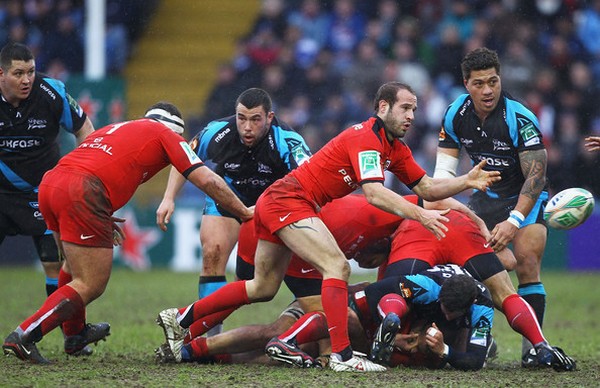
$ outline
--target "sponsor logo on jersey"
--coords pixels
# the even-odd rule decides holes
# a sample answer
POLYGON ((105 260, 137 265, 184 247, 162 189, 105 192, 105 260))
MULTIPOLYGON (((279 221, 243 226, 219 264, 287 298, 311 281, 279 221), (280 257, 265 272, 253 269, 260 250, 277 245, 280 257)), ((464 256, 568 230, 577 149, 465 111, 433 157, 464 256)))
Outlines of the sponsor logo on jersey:
POLYGON ((46 128, 47 121, 42 119, 38 119, 30 118, 28 120, 28 130, 37 129, 41 129, 46 128))
POLYGON ((510 146, 505 142, 495 139, 491 140, 493 141, 494 151, 501 150, 510 150, 510 146))
POLYGON ((231 132, 231 130, 228 126, 227 128, 216 135, 214 139, 215 143, 217 143, 223 139, 227 134, 231 132))
POLYGON ((444 141, 446 139, 446 135, 445 128, 442 126, 439 132, 438 139, 440 141, 444 141))
POLYGON ((33 209, 39 209, 39 203, 34 201, 30 201, 32 202, 29 202, 29 206, 33 209))
POLYGON ((237 171, 241 166, 241 164, 235 163, 225 163, 224 166, 224 168, 230 171, 237 171))
POLYGON ((512 158, 505 158, 497 157, 482 155, 473 155, 473 158, 479 162, 483 161, 484 160, 486 161, 488 166, 491 167, 509 167, 511 164, 512 158))
POLYGON ((196 152, 197 152, 199 144, 199 140, 196 136, 195 139, 194 137, 190 143, 189 143, 191 148, 196 152))
POLYGON ((341 179, 348 184, 347 185, 351 187, 352 188, 358 188, 358 185, 353 181, 352 177, 348 175, 347 171, 345 169, 341 169, 337 171, 342 175, 343 178, 341 179))
POLYGON ((40 85, 40 88, 44 91, 54 100, 57 98, 55 93, 49 88, 44 84, 42 82, 40 85))
POLYGON ((270 184, 271 182, 270 180, 266 179, 259 179, 255 177, 251 177, 253 178, 248 178, 240 180, 235 181, 232 183, 236 186, 242 186, 249 185, 257 187, 264 187, 270 184))
POLYGON ((471 104, 471 100, 469 98, 463 105, 459 113, 462 116, 464 116, 465 113, 468 108, 471 104))
POLYGON ((68 93, 66 96, 68 103, 72 110, 76 112, 79 117, 82 117, 84 112, 80 105, 78 104, 76 100, 72 98, 68 93))
POLYGON ((184 141, 183 141, 179 143, 181 147, 182 148, 191 164, 193 164, 202 163, 202 162, 195 152, 192 149, 188 143, 184 141))
POLYGON ((261 173, 272 174, 273 171, 272 170, 269 166, 259 162, 258 165, 258 172, 261 173))
POLYGON ((383 172, 381 166, 380 153, 376 151, 363 151, 358 153, 359 168, 360 176, 361 180, 372 178, 383 178, 383 172))
POLYGON ((466 147, 469 147, 473 145, 474 141, 472 139, 460 138, 460 142, 466 147))
POLYGON ((44 143, 42 139, 38 137, 28 137, 24 138, 16 137, 12 137, 8 138, 0 138, 0 148, 4 149, 19 150, 40 147, 44 143))
POLYGON ((110 146, 104 143, 102 143, 103 137, 96 137, 98 138, 94 138, 92 142, 85 142, 80 145, 79 148, 97 149, 102 151, 112 156, 112 146, 110 146))
POLYGON ((408 287, 405 286, 404 283, 400 283, 400 293, 403 298, 408 299, 412 297, 412 290, 408 287))

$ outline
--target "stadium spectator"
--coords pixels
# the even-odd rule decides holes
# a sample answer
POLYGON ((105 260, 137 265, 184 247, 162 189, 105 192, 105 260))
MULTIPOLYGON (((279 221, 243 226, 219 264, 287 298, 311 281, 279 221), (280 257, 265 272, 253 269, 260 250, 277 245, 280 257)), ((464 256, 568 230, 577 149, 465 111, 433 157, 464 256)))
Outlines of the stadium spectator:
POLYGON ((69 354, 80 351, 87 345, 103 339, 111 333, 108 323, 85 324, 85 307, 103 293, 108 282, 113 260, 113 245, 122 242, 122 232, 116 224, 112 214, 127 203, 139 185, 171 163, 188 179, 232 214, 245 221, 253 217, 253 210, 247 208, 230 189, 223 179, 206 167, 180 135, 184 130, 184 122, 177 108, 170 103, 157 103, 149 108, 143 119, 113 124, 98 130, 84 140, 77 148, 61 159, 56 167, 44 175, 40 187, 40 209, 59 246, 69 271, 62 274, 68 280, 47 298, 39 310, 28 318, 6 337, 2 347, 5 353, 10 353, 25 361, 44 364, 50 362, 39 353, 36 345, 47 333, 62 324, 65 335, 65 351, 69 354))
POLYGON ((28 47, 17 43, 8 43, 0 52, 0 122, 2 122, 2 134, 3 150, 0 154, 0 162, 3 166, 0 175, 0 244, 6 236, 17 235, 31 236, 46 276, 46 292, 48 296, 57 290, 60 281, 61 257, 51 233, 38 209, 38 188, 43 175, 57 164, 60 156, 58 138, 61 129, 73 134, 78 145, 94 130, 90 119, 67 92, 62 82, 37 72, 35 59, 28 47))
MULTIPOLYGON (((503 179, 492 186, 488 192, 476 191, 470 197, 469 206, 485 221, 492 233, 488 241, 494 250, 500 251, 512 242, 517 260, 516 271, 519 283, 519 294, 532 306, 541 325, 543 321, 546 302, 546 293, 540 278, 541 263, 547 237, 547 229, 542 215, 545 204, 549 198, 546 185, 547 156, 537 119, 532 112, 506 94, 502 89, 500 74, 500 62, 496 52, 486 48, 480 48, 466 54, 461 64, 465 86, 468 93, 460 96, 449 106, 442 121, 435 172, 435 177, 451 177, 456 175, 461 146, 465 149, 474 164, 482 160, 490 160, 488 169, 501 172, 503 179)), ((533 349, 523 340, 523 365, 536 362, 533 349)))
MULTIPOLYGON (((252 88, 241 93, 235 102, 235 115, 216 119, 208 124, 204 130, 195 135, 191 142, 192 151, 203 160, 212 163, 214 171, 225 179, 228 184, 245 205, 252 206, 267 187, 307 160, 311 154, 302 137, 286 124, 279 121, 273 112, 271 98, 264 89, 252 88)), ((239 217, 229 212, 217 202, 207 197, 205 204, 200 229, 200 238, 203 256, 201 273, 199 279, 198 298, 204 298, 226 284, 225 271, 228 258, 238 239, 240 224, 239 217)), ((175 198, 185 182, 185 177, 176 169, 172 167, 163 199, 156 212, 156 221, 162 230, 166 229, 175 209, 175 198)))

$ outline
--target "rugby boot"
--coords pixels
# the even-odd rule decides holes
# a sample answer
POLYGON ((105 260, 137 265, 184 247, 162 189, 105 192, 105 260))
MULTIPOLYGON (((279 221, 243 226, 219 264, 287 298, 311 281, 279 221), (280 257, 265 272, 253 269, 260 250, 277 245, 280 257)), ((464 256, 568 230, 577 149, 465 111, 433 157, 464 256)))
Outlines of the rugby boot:
POLYGON ((82 353, 89 344, 96 344, 102 340, 106 341, 106 337, 110 335, 110 324, 103 322, 96 324, 87 324, 79 334, 65 337, 64 346, 65 352, 69 355, 82 355, 82 353))
POLYGON ((396 335, 400 327, 400 319, 397 314, 393 313, 388 313, 382 321, 378 328, 372 343, 369 359, 379 364, 388 364, 392 354, 396 335))
POLYGON ((315 366, 315 361, 311 356, 304 352, 294 344, 283 341, 276 337, 273 337, 268 343, 265 348, 265 352, 271 359, 286 363, 303 368, 310 368, 315 366))
POLYGON ((343 362, 338 354, 332 354, 329 362, 329 366, 333 371, 340 372, 383 372, 387 370, 386 367, 373 362, 366 358, 365 354, 354 352, 353 357, 343 362))
POLYGON ((7 355, 11 354, 24 361, 27 361, 34 364, 48 364, 51 362, 40 354, 35 343, 24 340, 15 330, 6 337, 2 346, 4 354, 7 355))

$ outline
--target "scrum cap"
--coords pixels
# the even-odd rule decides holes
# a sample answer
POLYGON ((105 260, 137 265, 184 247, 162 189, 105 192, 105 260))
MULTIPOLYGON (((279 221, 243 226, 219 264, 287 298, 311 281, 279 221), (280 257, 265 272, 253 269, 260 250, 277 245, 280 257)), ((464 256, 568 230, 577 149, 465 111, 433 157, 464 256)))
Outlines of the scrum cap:
POLYGON ((176 133, 181 135, 184 131, 184 122, 182 118, 168 112, 164 109, 158 108, 153 108, 146 112, 144 117, 157 120, 169 128, 176 133))

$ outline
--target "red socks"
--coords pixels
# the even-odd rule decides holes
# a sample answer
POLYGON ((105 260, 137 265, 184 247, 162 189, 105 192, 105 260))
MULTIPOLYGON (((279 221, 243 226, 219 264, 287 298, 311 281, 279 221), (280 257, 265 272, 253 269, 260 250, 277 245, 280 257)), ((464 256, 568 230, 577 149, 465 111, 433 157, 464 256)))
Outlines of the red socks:
POLYGON ((512 294, 505 299, 502 304, 502 308, 505 316, 510 326, 517 332, 521 334, 534 345, 536 345, 542 342, 546 342, 538 322, 535 316, 535 313, 529 304, 517 294, 512 294))
POLYGON ((278 338, 283 341, 287 342, 293 339, 295 340, 296 344, 302 344, 316 341, 327 337, 327 321, 323 312, 312 312, 303 315, 300 319, 293 324, 288 330, 281 334, 278 338))
POLYGON ((202 335, 215 326, 220 323, 224 321, 229 315, 235 311, 235 308, 230 308, 230 309, 215 313, 202 317, 194 322, 189 328, 189 331, 184 340, 184 344, 190 342, 192 339, 202 335))
POLYGON ((85 316, 85 306, 80 296, 74 289, 65 284, 49 296, 38 311, 21 323, 20 328, 24 331, 24 335, 35 341, 39 341, 42 337, 65 321, 74 317, 85 316))
POLYGON ((182 327, 187 328, 191 326, 196 321, 211 314, 233 308, 234 310, 244 305, 249 303, 249 301, 245 285, 246 281, 237 281, 227 284, 211 294, 193 303, 193 304, 179 310, 180 316, 179 322, 182 327))
POLYGON ((403 297, 397 294, 391 293, 383 296, 378 304, 378 311, 381 318, 383 318, 389 313, 393 312, 401 318, 408 312, 408 307, 406 302, 403 297))
POLYGON ((348 333, 348 295, 347 282, 340 279, 330 278, 322 280, 322 303, 327 320, 333 353, 338 353, 347 348, 349 348, 350 344, 348 333))

